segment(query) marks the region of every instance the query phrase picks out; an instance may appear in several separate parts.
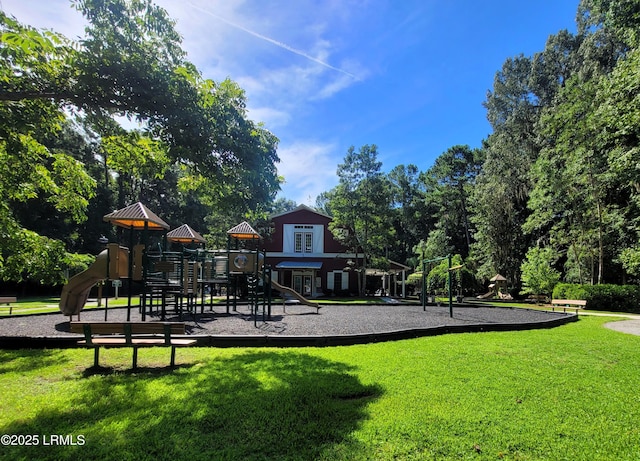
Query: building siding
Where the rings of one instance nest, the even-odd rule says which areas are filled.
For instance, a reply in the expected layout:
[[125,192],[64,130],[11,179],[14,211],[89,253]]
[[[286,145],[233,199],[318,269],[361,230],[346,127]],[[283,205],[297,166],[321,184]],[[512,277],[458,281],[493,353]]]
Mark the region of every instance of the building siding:
[[[329,228],[331,218],[315,211],[302,205],[292,211],[271,217],[273,231],[270,237],[265,240],[266,259],[265,263],[271,266],[272,270],[277,272],[278,283],[294,288],[294,276],[303,274],[313,276],[313,291],[312,296],[320,296],[332,294],[357,294],[357,273],[353,271],[345,271],[348,259],[355,260],[355,255],[350,253],[349,249],[335,240]],[[295,232],[292,227],[284,225],[322,226],[322,251],[316,251],[315,245],[312,252],[308,253],[291,251],[291,242],[285,243],[292,236],[285,236],[285,228],[289,233]],[[306,261],[323,263],[319,270],[299,270],[277,269],[278,264],[285,262],[297,262],[302,263]],[[339,277],[344,281],[342,286],[338,289],[333,285],[336,271],[340,273]],[[299,232],[311,232],[310,229],[301,228]],[[286,246],[288,251],[284,252]]]

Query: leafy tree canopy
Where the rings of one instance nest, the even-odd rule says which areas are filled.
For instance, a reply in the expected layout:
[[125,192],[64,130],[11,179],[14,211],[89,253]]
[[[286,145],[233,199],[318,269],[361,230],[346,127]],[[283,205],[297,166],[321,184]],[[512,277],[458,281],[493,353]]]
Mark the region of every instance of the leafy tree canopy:
[[550,247],[544,248],[534,247],[527,252],[526,259],[522,264],[523,294],[532,294],[537,296],[542,294],[551,295],[553,289],[560,279],[560,272],[556,270],[552,267],[552,262],[555,260],[553,251]]
[[[99,193],[104,204],[112,202],[108,197],[115,193],[118,207],[145,198],[169,210],[195,200],[206,204],[195,226],[203,228],[207,214],[221,213],[241,217],[268,209],[279,188],[280,180],[276,171],[278,139],[261,125],[248,119],[245,92],[230,79],[220,82],[204,79],[194,65],[187,60],[174,22],[165,11],[148,0],[74,0],[71,4],[88,19],[84,38],[73,41],[53,31],[38,30],[0,12],[0,144],[0,169],[4,178],[0,188],[0,217],[6,229],[23,227],[15,205],[28,202],[33,206],[46,203],[52,204],[61,221],[70,218],[79,224],[92,214],[93,198]],[[71,116],[81,121],[76,126],[91,154],[53,149]],[[116,122],[117,116],[140,122],[141,130],[129,133]],[[3,245],[1,256],[6,259],[14,250]],[[115,177],[118,189],[112,188]]]

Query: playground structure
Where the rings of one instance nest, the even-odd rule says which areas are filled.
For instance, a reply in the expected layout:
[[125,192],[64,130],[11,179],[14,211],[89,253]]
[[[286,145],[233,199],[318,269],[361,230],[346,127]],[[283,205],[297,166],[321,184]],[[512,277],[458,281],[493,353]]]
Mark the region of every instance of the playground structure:
[[[186,224],[168,233],[169,225],[139,202],[133,205],[106,215],[104,220],[129,231],[129,247],[123,247],[116,243],[108,244],[107,248],[99,254],[93,264],[85,271],[72,277],[63,288],[59,308],[64,315],[79,316],[87,301],[90,291],[98,282],[106,281],[103,288],[108,289],[109,281],[127,280],[128,287],[127,322],[131,318],[133,283],[137,283],[140,296],[140,310],[143,321],[155,307],[164,321],[167,310],[173,309],[181,319],[184,312],[195,314],[198,306],[203,314],[206,304],[212,312],[214,295],[226,295],[226,314],[236,310],[239,297],[246,298],[255,323],[261,315],[263,321],[271,318],[272,288],[289,293],[304,304],[319,308],[317,304],[310,301],[290,288],[282,286],[271,280],[271,268],[265,261],[265,254],[259,250],[260,236],[248,223],[244,222],[227,231],[227,249],[209,250],[204,248],[205,239]],[[151,245],[149,236],[154,230],[163,232],[161,241]],[[181,245],[180,251],[168,251],[170,242]],[[108,292],[105,301],[105,321],[108,315]]]
[[271,279],[271,286],[280,292],[293,297],[297,302],[311,307],[315,307],[319,313],[320,306],[319,304],[311,302],[296,291],[291,288],[282,285]]
[[497,274],[490,279],[489,290],[488,292],[482,295],[478,296],[479,299],[490,299],[494,298],[505,299],[510,299],[510,296],[507,291],[507,280],[503,275]]
[[86,303],[90,291],[93,286],[105,279],[105,275],[108,274],[107,278],[114,280],[119,278],[128,274],[129,256],[128,249],[121,247],[117,244],[110,244],[107,249],[103,250],[96,258],[92,265],[86,270],[72,277],[63,288],[59,304],[61,312],[65,315],[78,315]]

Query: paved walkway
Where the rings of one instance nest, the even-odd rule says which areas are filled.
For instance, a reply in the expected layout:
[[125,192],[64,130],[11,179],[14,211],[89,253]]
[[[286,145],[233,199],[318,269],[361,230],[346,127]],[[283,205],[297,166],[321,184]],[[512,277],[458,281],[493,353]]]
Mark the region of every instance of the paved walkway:
[[605,327],[617,331],[629,334],[640,335],[640,319],[633,319],[631,320],[626,320],[610,322],[605,324]]
[[602,313],[596,312],[582,311],[578,314],[585,315],[607,317],[617,317],[625,320],[616,320],[604,324],[605,327],[615,331],[636,335],[640,335],[640,315],[623,313]]

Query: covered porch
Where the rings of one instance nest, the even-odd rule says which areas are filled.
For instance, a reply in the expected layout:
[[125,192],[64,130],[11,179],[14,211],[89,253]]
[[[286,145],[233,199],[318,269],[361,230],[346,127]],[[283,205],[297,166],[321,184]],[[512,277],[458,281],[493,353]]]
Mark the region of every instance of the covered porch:
[[394,261],[389,260],[389,268],[385,270],[372,268],[366,269],[367,276],[376,276],[382,278],[382,292],[387,296],[406,298],[406,272],[412,269],[410,267]]
[[322,278],[319,273],[322,267],[322,262],[318,261],[283,261],[275,265],[276,277],[276,281],[284,286],[289,287],[303,296],[311,298],[323,295],[322,286]]

